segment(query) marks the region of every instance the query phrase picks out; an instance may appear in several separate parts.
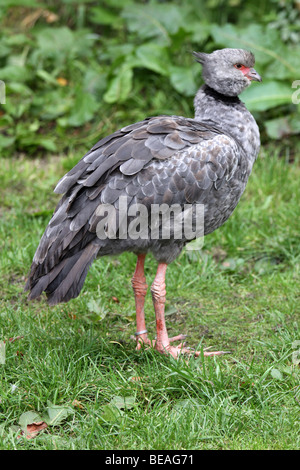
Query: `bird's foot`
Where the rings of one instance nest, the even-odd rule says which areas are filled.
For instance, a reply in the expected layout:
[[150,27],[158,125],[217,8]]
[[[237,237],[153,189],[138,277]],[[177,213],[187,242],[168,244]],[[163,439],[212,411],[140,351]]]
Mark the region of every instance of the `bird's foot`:
[[138,351],[145,347],[153,347],[159,352],[166,355],[170,355],[176,359],[181,355],[192,357],[198,357],[203,354],[204,357],[211,356],[217,356],[225,354],[230,354],[230,351],[207,351],[208,348],[202,351],[196,351],[192,348],[186,346],[186,342],[180,343],[177,347],[170,344],[176,341],[181,341],[186,339],[187,335],[180,334],[174,337],[168,338],[168,344],[164,345],[156,341],[158,340],[150,340],[147,335],[147,333],[143,333],[131,338],[135,339],[137,344],[136,349]]
[[230,354],[230,351],[196,351],[193,349],[185,346],[185,343],[181,343],[177,346],[168,345],[160,347],[156,347],[156,349],[160,352],[164,354],[169,354],[176,359],[181,355],[198,357],[203,354],[203,356],[216,356],[226,354]]
[[[155,338],[155,340],[150,340],[147,335],[147,333],[144,333],[137,335],[133,338],[135,339],[137,344],[136,349],[137,351],[141,349],[142,347],[147,346],[153,347],[161,352],[165,353],[165,350],[161,351],[157,346],[157,342]],[[187,335],[180,334],[180,335],[175,336],[168,339],[170,343],[175,341],[182,340],[186,339]]]

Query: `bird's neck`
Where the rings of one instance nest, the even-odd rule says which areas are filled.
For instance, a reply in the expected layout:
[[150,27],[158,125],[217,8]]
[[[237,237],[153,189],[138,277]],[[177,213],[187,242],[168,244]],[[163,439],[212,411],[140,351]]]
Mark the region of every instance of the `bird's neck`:
[[210,121],[215,124],[226,123],[232,119],[228,119],[228,113],[231,113],[233,109],[237,109],[241,111],[247,110],[244,105],[237,96],[227,96],[220,93],[211,88],[207,85],[203,85],[198,91],[194,99],[195,119],[201,121]]
[[233,137],[241,146],[245,150],[256,157],[259,146],[259,131],[256,123],[253,117],[244,104],[237,96],[227,96],[219,93],[204,84],[198,91],[194,99],[195,115],[195,120],[202,122],[212,127],[216,127],[226,134]]
[[205,84],[200,89],[207,97],[211,97],[216,101],[226,104],[237,104],[241,103],[240,99],[236,96],[230,96],[222,94]]

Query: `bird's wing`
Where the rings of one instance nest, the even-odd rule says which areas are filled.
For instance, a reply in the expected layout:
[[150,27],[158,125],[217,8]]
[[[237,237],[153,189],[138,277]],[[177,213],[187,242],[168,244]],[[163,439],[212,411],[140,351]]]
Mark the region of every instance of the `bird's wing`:
[[98,201],[103,204],[113,204],[120,196],[125,195],[129,198],[134,198],[140,203],[153,204],[192,203],[204,201],[206,194],[213,188],[218,191],[225,182],[230,180],[240,164],[240,149],[233,139],[224,135],[215,135],[211,138],[200,142],[180,151],[176,151],[167,161],[153,160],[149,163],[137,174],[130,177],[119,172],[113,172],[101,190],[101,196]]
[[129,196],[128,203],[141,202],[146,205],[153,203],[179,203],[192,202],[199,199],[199,195],[205,197],[213,187],[218,192],[218,186],[222,181],[230,178],[237,166],[238,155],[237,146],[233,139],[224,135],[222,131],[189,119],[173,116],[159,116],[128,126],[101,140],[79,161],[77,165],[60,180],[55,191],[64,194],[59,203],[42,237],[34,257],[26,288],[31,291],[30,298],[36,298],[45,289],[51,303],[55,303],[68,300],[78,295],[83,284],[88,268],[100,249],[99,241],[95,230],[100,219],[97,210],[100,204],[115,203],[117,198],[124,194]]
[[78,184],[82,187],[98,187],[104,183],[112,172],[118,168],[121,173],[128,176],[135,175],[140,171],[152,160],[165,160],[170,158],[177,152],[198,144],[202,141],[211,139],[215,136],[222,133],[222,131],[186,118],[175,116],[159,116],[142,121],[126,127],[101,140],[80,160],[76,166],[59,181],[55,189],[56,193],[64,194],[74,186]]
[[76,166],[61,179],[56,188],[56,192],[65,193],[58,205],[44,233],[34,257],[34,262],[40,265],[47,261],[48,269],[52,268],[61,256],[68,256],[76,249],[83,248],[94,239],[96,227],[101,217],[97,209],[100,204],[114,204],[123,195],[128,196],[128,205],[134,200],[148,206],[153,203],[191,203],[196,201],[203,202],[213,186],[217,190],[225,180],[229,180],[238,165],[237,147],[234,141],[217,130],[194,121],[179,117],[167,117],[163,116],[146,120],[126,127],[99,141],[79,162]]

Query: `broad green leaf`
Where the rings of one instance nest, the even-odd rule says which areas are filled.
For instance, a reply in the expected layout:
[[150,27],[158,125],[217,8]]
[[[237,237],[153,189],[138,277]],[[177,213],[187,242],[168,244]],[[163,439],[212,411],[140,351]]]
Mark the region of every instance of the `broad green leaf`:
[[65,406],[55,405],[48,401],[47,412],[48,413],[43,416],[43,420],[49,425],[56,426],[60,424],[69,416],[73,414],[74,414],[74,410],[70,407],[69,406]]
[[268,136],[273,139],[280,139],[283,137],[299,133],[300,131],[300,116],[294,116],[289,115],[281,117],[265,121],[264,123]]
[[37,45],[29,59],[29,63],[34,66],[41,68],[43,68],[44,64],[47,66],[49,59],[55,61],[55,68],[65,67],[65,62],[68,60],[74,60],[78,58],[86,58],[93,54],[93,46],[99,35],[97,34],[91,34],[90,30],[81,29],[74,31],[66,27],[48,28],[38,29],[36,33]]
[[35,114],[38,114],[40,119],[45,120],[50,120],[55,119],[60,116],[65,115],[71,108],[74,113],[74,99],[71,95],[71,90],[66,87],[60,87],[58,88],[52,89],[41,94],[34,95],[33,102]]
[[195,21],[195,19],[193,23],[189,21],[186,28],[191,34],[191,39],[193,43],[197,44],[201,44],[202,42],[206,41],[209,36],[210,36],[211,30],[211,24],[207,22],[202,21],[204,22],[199,23],[199,21]]
[[16,138],[15,137],[5,136],[0,134],[0,148],[9,148],[14,143]]
[[115,406],[110,404],[108,404],[103,406],[101,415],[102,419],[108,422],[112,422],[113,423],[119,420],[123,413],[122,411]]
[[103,410],[101,416],[105,421],[112,422],[118,421],[123,414],[125,410],[129,410],[133,408],[135,404],[135,398],[132,396],[126,397],[116,396],[112,398],[109,404],[103,406]]
[[182,94],[186,96],[192,96],[196,93],[197,89],[197,85],[194,78],[193,72],[191,68],[183,67],[172,66],[170,69],[170,79],[171,83],[175,90]]
[[161,43],[166,44],[170,44],[170,40],[168,32],[159,20],[149,12],[145,12],[145,6],[137,5],[133,5],[131,6],[125,7],[122,13],[122,17],[126,20],[128,28],[131,32],[138,33],[141,39],[155,38]]
[[24,97],[30,97],[33,95],[33,91],[26,85],[24,83],[14,82],[9,82],[7,88],[7,90],[8,94],[10,92],[22,95]]
[[135,50],[135,46],[133,44],[129,43],[126,43],[122,44],[108,44],[105,50],[101,51],[101,60],[112,62],[116,61],[117,62],[119,63],[126,58],[126,62],[132,58]]
[[95,319],[96,321],[103,320],[107,314],[107,312],[103,307],[102,305],[98,303],[95,299],[91,299],[87,304],[88,310],[92,313],[96,314],[96,318]]
[[122,20],[118,14],[113,12],[110,8],[110,10],[102,7],[98,5],[89,9],[89,18],[93,23],[107,25],[115,26],[121,24]]
[[70,115],[68,119],[68,125],[76,127],[81,125],[91,120],[99,106],[97,102],[94,97],[90,94],[85,92],[82,88],[78,88],[77,90],[75,102]]
[[53,138],[49,137],[39,137],[36,142],[36,145],[50,151],[51,152],[55,152],[57,149],[57,147]]
[[283,377],[281,371],[279,369],[273,368],[271,371],[271,376],[276,379],[278,380],[282,380]]
[[25,82],[31,78],[32,77],[32,73],[26,67],[15,65],[7,65],[7,66],[0,69],[0,80],[2,80],[8,84],[11,82]]
[[41,135],[38,134],[32,130],[33,131],[26,134],[18,136],[18,144],[24,147],[25,148],[34,148],[41,147],[54,153],[57,149],[54,139],[56,137],[45,137]]
[[105,90],[107,86],[107,79],[106,74],[103,69],[96,67],[95,69],[91,68],[88,68],[86,72],[82,82],[83,84],[83,89],[87,92],[93,94],[94,96],[101,95],[102,95]]
[[269,63],[266,69],[263,73],[263,77],[269,77],[270,79],[281,80],[288,79],[292,81],[296,78],[300,78],[299,72],[295,75],[295,70],[300,71],[300,57],[299,46],[292,46],[286,47],[285,45],[281,44],[280,48],[282,52],[281,53],[281,61],[276,58]]
[[163,75],[168,75],[168,66],[169,60],[166,49],[158,44],[149,43],[141,46],[136,49],[136,57],[138,58],[138,62],[140,66],[147,68]]
[[[5,39],[5,43],[9,45],[10,46],[20,46],[24,47],[24,45],[29,43],[31,42],[30,37],[25,34],[19,33],[8,36]],[[32,8],[35,5],[31,5]]]
[[36,34],[38,46],[43,52],[47,54],[50,52],[56,56],[64,52],[68,51],[73,48],[75,37],[74,39],[74,34],[68,27],[62,26],[64,27],[52,28],[44,28],[38,31]]
[[6,44],[2,41],[2,43],[0,43],[0,58],[8,57],[11,52],[11,48]]
[[110,404],[113,405],[119,409],[119,410],[128,409],[128,410],[133,408],[135,403],[135,398],[132,396],[126,397],[116,396],[111,400]]
[[173,35],[177,33],[180,27],[184,26],[184,17],[181,13],[181,8],[175,5],[167,4],[157,4],[153,5],[137,5],[137,4],[130,6],[124,8],[122,15],[125,19],[128,27],[130,31],[138,33],[140,37],[144,39],[153,38],[160,43],[170,45],[171,43],[170,35]]
[[272,81],[274,82],[262,83],[263,84],[252,83],[252,85],[242,93],[241,98],[245,103],[247,107],[250,111],[264,111],[283,104],[292,104],[292,89],[287,85],[283,83]]
[[121,68],[116,71],[116,75],[111,81],[108,89],[104,95],[104,99],[107,103],[124,102],[127,98],[130,92],[132,87],[132,83],[133,73],[132,69],[125,64]]

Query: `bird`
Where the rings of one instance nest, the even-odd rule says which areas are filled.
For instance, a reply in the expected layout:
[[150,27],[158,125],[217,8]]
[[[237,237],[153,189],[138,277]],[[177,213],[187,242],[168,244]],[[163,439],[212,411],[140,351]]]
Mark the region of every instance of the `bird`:
[[[260,148],[259,126],[238,96],[254,81],[261,82],[261,78],[254,68],[255,58],[252,52],[242,49],[224,48],[210,52],[193,52],[194,58],[202,67],[203,84],[196,93],[194,100],[194,118],[174,115],[158,115],[126,126],[98,141],[58,183],[54,192],[62,195],[36,250],[25,287],[29,301],[38,298],[45,291],[49,305],[66,302],[79,295],[92,262],[99,257],[130,252],[137,256],[136,265],[132,280],[136,312],[136,349],[151,347],[163,354],[178,358],[183,354],[198,356],[200,352],[186,346],[184,334],[169,337],[165,319],[166,286],[165,282],[167,268],[179,255],[187,244],[196,239],[199,233],[205,236],[222,226],[233,212],[244,191]],[[146,257],[150,252],[158,264],[151,290],[156,322],[156,339],[149,339],[146,327],[144,306],[148,287],[144,271]],[[222,354],[226,351],[204,351],[205,356]],[[182,224],[188,219],[189,234],[183,233]],[[198,211],[202,222],[200,230],[196,230]]]

